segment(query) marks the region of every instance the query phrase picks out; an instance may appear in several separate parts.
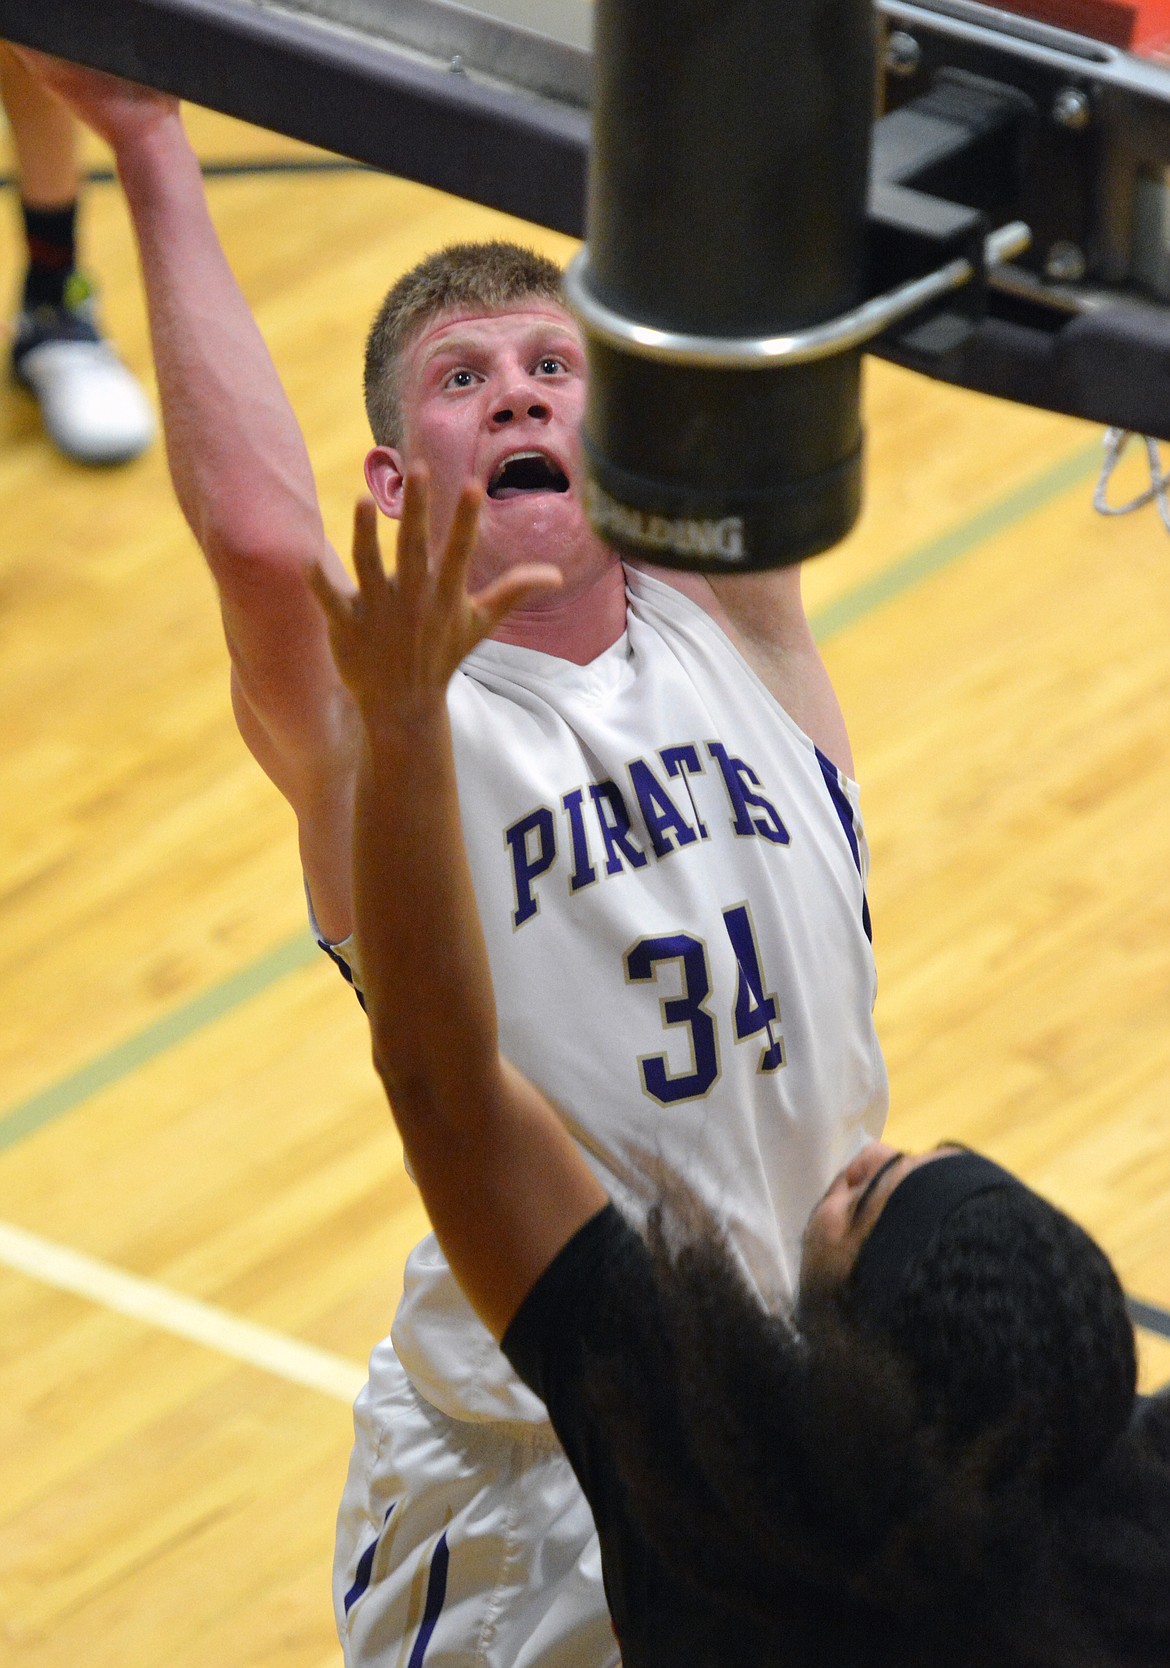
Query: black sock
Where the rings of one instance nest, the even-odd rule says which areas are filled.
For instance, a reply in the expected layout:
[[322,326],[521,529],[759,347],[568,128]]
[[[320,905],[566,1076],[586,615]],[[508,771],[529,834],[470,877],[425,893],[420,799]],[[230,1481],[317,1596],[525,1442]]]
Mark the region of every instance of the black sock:
[[66,284],[75,267],[75,234],[77,205],[76,201],[62,208],[38,209],[22,203],[29,257],[22,307],[30,311],[42,306],[62,307]]

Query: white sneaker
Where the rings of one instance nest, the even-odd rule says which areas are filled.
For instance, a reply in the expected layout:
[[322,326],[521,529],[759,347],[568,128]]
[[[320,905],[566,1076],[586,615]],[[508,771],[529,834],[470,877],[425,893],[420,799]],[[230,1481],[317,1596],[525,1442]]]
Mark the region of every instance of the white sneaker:
[[153,411],[140,384],[100,334],[88,308],[41,309],[21,316],[16,327],[13,362],[14,377],[37,397],[48,435],[66,456],[86,464],[117,464],[139,456],[152,441],[156,427]]

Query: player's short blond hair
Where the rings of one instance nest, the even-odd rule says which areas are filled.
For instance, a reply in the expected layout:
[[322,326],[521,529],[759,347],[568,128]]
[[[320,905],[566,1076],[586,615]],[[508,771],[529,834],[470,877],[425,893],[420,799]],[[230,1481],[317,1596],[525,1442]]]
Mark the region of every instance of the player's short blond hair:
[[367,415],[376,444],[399,447],[402,439],[401,355],[409,340],[431,320],[452,309],[473,306],[489,311],[503,309],[530,298],[565,305],[561,268],[544,256],[507,241],[452,244],[426,257],[391,286],[373,322],[365,345],[364,394]]

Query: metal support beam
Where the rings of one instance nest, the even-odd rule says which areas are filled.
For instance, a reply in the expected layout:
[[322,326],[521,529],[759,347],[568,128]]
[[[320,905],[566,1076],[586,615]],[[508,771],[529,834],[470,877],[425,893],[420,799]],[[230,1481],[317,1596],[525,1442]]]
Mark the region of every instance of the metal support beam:
[[[581,50],[502,23],[496,25],[465,8],[415,0],[404,8],[410,27],[421,29],[429,9],[439,50],[428,53],[384,35],[365,33],[327,17],[239,0],[35,0],[0,0],[0,37],[69,56],[74,60],[156,86],[203,105],[558,230],[581,233],[590,118],[583,101],[589,78]],[[453,66],[447,47],[463,40],[468,56]],[[484,61],[494,71],[471,72],[467,65]]]

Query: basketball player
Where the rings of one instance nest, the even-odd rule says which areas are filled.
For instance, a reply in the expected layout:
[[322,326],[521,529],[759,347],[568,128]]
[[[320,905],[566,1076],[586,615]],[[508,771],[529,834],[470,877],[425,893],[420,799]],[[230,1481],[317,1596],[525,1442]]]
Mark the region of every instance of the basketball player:
[[0,41],[0,97],[11,134],[27,263],[11,338],[11,377],[37,399],[47,434],[64,455],[80,463],[102,465],[127,462],[140,455],[154,437],[154,418],[144,391],[101,330],[93,286],[77,259],[77,236],[82,179],[77,152],[77,130],[74,117]]
[[[504,1051],[559,1108],[608,1189],[637,1204],[651,1152],[725,1219],[746,1279],[769,1297],[792,1293],[804,1220],[832,1176],[883,1123],[888,1091],[871,1018],[875,981],[865,896],[866,855],[843,720],[801,609],[798,570],[726,580],[629,570],[591,533],[582,510],[583,348],[553,265],[509,245],[461,247],[433,257],[393,288],[370,335],[365,381],[374,437],[365,477],[381,511],[399,517],[411,464],[430,467],[432,522],[445,538],[469,476],[486,495],[470,568],[477,589],[536,562],[555,566],[561,585],[528,595],[453,679],[450,696],[461,807],[479,905],[488,935]],[[231,657],[233,702],[244,741],[296,812],[305,879],[321,940],[354,976],[351,837],[361,721],[335,666],[308,576],[319,567],[341,591],[352,585],[325,538],[304,442],[206,214],[201,177],[172,100],[59,66],[51,82],[112,145],[139,238],[171,467],[177,494],[217,583]],[[339,1519],[334,1600],[349,1663],[483,1663],[498,1668],[601,1668],[616,1661],[591,1516],[544,1411],[470,1311],[433,1237],[411,1254],[391,1339],[378,1346],[355,1411],[356,1443]],[[420,740],[416,791],[426,800],[432,761]]]
[[[359,508],[354,537],[361,603],[319,578],[337,664],[361,711],[366,732],[356,791],[354,899],[375,1058],[432,1221],[463,1288],[526,1381],[541,1393],[598,1521],[605,1582],[625,1668],[813,1668],[1132,1668],[1166,1661],[1170,1652],[1170,1391],[1135,1417],[1136,1346],[1123,1292],[1108,1260],[1081,1229],[996,1164],[955,1146],[912,1157],[871,1141],[831,1183],[804,1232],[797,1326],[760,1303],[727,1253],[720,1220],[669,1179],[645,1241],[616,1208],[548,1100],[500,1053],[489,960],[462,838],[446,687],[459,662],[533,587],[558,585],[556,568],[516,568],[474,598],[462,589],[482,493],[477,483],[460,503],[447,551],[428,572],[425,475],[410,474],[395,578],[382,571],[372,504]],[[427,797],[416,791],[420,748],[429,762]]]

